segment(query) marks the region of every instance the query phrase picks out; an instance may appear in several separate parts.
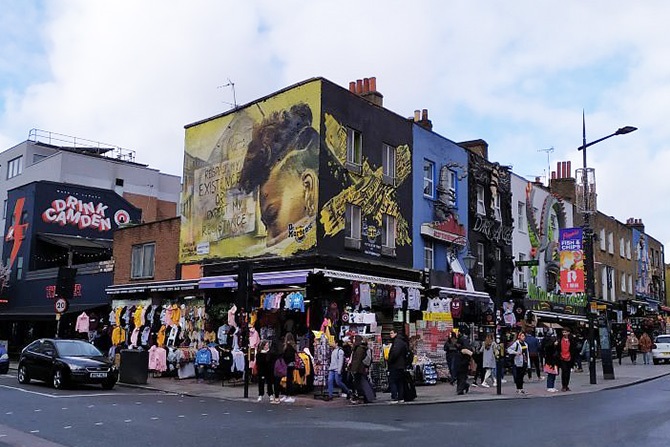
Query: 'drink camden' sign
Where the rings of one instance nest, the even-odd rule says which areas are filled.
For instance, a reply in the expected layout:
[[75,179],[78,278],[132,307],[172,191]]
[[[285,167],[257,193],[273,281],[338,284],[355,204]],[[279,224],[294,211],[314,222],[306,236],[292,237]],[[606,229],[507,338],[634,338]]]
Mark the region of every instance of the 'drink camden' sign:
[[42,216],[42,220],[46,223],[53,223],[62,226],[70,225],[82,229],[91,229],[103,232],[108,231],[112,229],[112,218],[116,226],[122,225],[130,221],[130,214],[125,210],[119,209],[110,217],[108,210],[109,206],[102,202],[83,201],[72,195],[68,195],[65,199],[57,199],[52,201],[50,207],[43,211]]

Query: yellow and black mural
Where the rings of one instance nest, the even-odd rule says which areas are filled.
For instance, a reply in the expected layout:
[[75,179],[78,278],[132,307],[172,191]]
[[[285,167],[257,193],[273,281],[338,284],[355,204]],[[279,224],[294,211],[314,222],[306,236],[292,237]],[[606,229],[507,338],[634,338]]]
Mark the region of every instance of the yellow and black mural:
[[396,147],[396,174],[394,184],[384,183],[381,162],[375,168],[364,152],[360,175],[340,168],[345,165],[347,153],[347,130],[333,115],[326,113],[324,117],[324,140],[326,149],[335,163],[330,169],[348,177],[342,181],[345,187],[324,204],[319,215],[325,236],[334,236],[345,229],[345,212],[347,203],[361,207],[362,223],[362,236],[364,240],[364,253],[371,255],[379,255],[381,248],[381,235],[382,219],[384,214],[394,217],[396,222],[396,246],[410,246],[411,236],[408,220],[402,215],[397,194],[398,188],[406,181],[411,181],[411,155],[409,145],[405,144]]
[[265,255],[287,256],[314,248],[316,243],[316,217],[318,212],[320,91],[318,82],[311,82],[280,93],[234,112],[186,128],[180,248],[180,262],[191,262],[209,258],[251,257]]

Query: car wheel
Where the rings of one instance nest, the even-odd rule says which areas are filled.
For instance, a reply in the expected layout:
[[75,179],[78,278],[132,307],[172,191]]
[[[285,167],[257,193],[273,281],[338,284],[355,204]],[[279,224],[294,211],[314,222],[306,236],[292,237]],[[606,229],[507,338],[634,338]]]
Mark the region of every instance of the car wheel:
[[659,360],[657,359],[653,359],[653,363],[654,365],[658,365],[659,364]]
[[64,371],[61,369],[56,369],[53,374],[52,384],[55,389],[64,389],[66,386],[66,379],[67,381]]
[[114,387],[116,383],[115,381],[111,380],[102,383],[102,388],[106,390],[112,390]]
[[26,367],[25,365],[19,365],[17,376],[18,382],[22,384],[26,384],[30,383],[30,379],[31,380]]

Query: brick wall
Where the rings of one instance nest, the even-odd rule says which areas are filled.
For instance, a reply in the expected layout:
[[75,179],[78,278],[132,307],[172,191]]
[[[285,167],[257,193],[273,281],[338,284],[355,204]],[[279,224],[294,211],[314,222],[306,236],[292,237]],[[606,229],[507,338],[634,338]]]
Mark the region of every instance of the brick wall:
[[[126,284],[134,281],[139,282],[172,280],[176,279],[176,267],[178,263],[179,249],[180,221],[179,217],[172,218],[120,229],[114,232],[113,255],[115,260],[114,277],[114,284]],[[137,280],[131,280],[131,257],[133,245],[155,242],[155,256],[154,277]]]
[[123,197],[136,207],[142,209],[142,222],[152,222],[160,220],[167,219],[177,216],[177,203],[165,201],[151,196],[123,192]]

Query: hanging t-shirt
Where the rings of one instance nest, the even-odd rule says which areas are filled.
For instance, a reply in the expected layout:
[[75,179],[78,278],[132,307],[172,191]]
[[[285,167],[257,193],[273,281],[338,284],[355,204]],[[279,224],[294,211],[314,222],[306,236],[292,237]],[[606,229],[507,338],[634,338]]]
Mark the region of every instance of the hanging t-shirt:
[[450,305],[450,309],[452,316],[452,318],[457,319],[461,318],[462,310],[463,309],[462,300],[459,298],[453,298]]
[[360,303],[361,307],[366,308],[371,308],[372,306],[370,291],[370,285],[367,283],[361,283],[359,288],[360,290]]
[[421,303],[421,299],[420,294],[418,289],[414,288],[409,288],[408,291],[408,309],[413,310],[420,310]]
[[401,287],[395,287],[395,302],[394,307],[397,308],[402,308],[405,300],[405,295]]
[[441,303],[439,298],[429,298],[428,301],[427,311],[430,312],[442,312],[442,308]]
[[353,281],[352,283],[351,300],[350,298],[351,304],[354,308],[360,304],[360,283],[357,281]]

